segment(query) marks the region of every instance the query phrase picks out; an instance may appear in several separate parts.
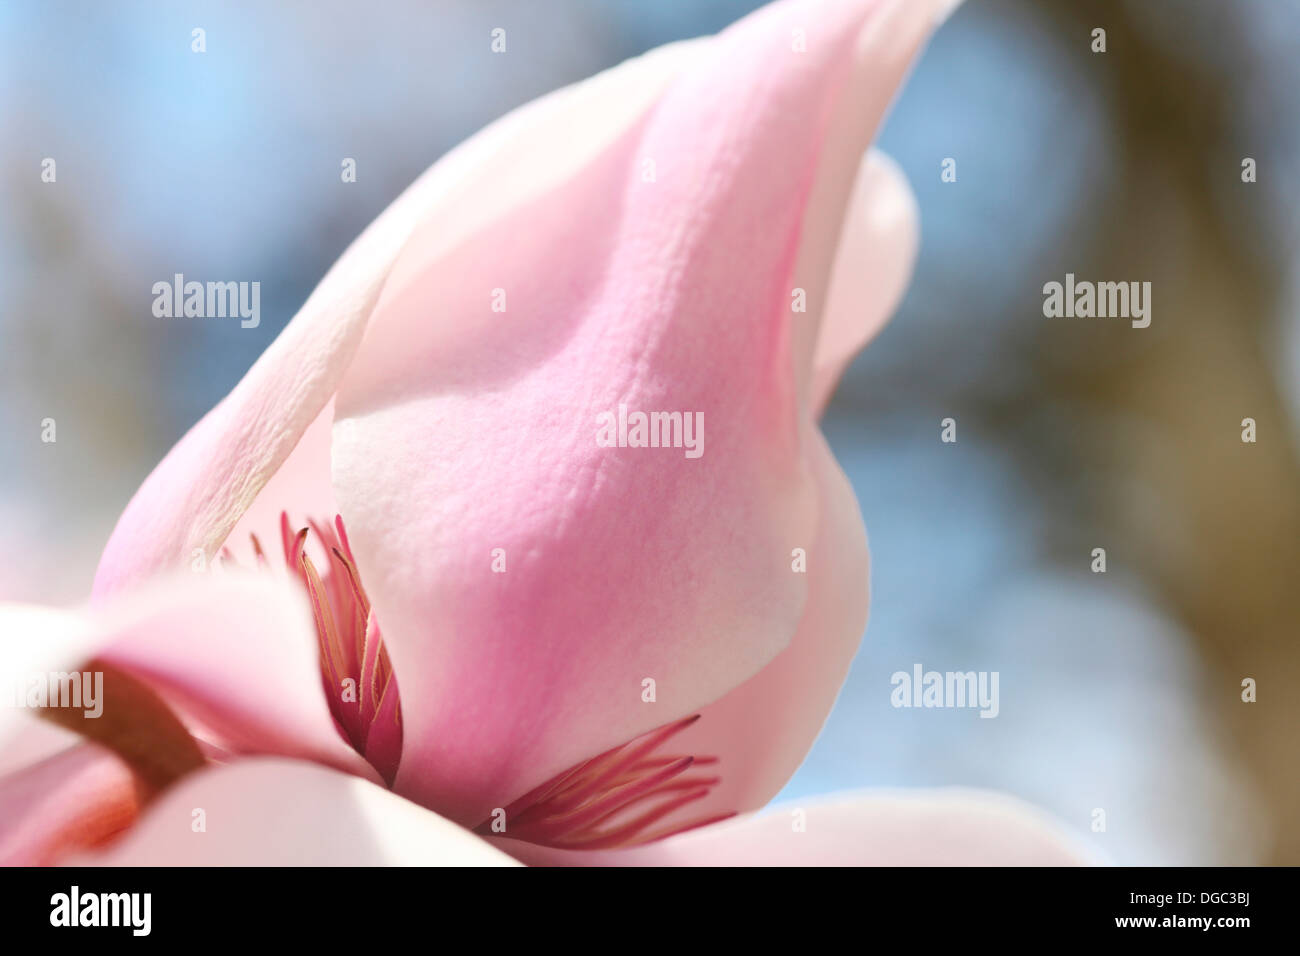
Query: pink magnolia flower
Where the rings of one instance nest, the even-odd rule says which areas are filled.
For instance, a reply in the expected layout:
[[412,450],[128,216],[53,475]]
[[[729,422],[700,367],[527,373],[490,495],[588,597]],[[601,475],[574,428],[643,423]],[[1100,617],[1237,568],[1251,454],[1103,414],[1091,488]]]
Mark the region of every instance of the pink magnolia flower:
[[[907,0],[783,0],[707,40],[667,47],[514,111],[435,164],[358,239],[235,390],[184,437],[131,500],[104,552],[88,613],[5,610],[5,677],[92,660],[108,674],[107,721],[71,720],[92,742],[75,742],[18,710],[5,718],[26,750],[0,785],[0,860],[41,863],[131,830],[101,857],[112,862],[1058,862],[1078,857],[1049,827],[1003,797],[878,794],[802,808],[802,828],[783,815],[754,816],[794,773],[829,711],[860,638],[867,611],[867,542],[853,494],[814,422],[841,370],[886,319],[904,288],[916,247],[916,212],[904,179],[886,158],[864,152],[907,67],[948,3]],[[605,447],[597,431],[638,412],[673,413],[708,426],[691,447]],[[222,829],[217,841],[196,827],[197,813]]]

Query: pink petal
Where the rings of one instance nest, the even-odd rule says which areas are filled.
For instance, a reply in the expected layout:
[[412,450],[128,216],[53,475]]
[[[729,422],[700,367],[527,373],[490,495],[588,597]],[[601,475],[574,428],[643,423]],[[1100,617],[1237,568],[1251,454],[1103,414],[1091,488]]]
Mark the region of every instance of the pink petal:
[[[760,808],[779,792],[805,757],[829,713],[859,645],[868,612],[869,565],[865,531],[853,490],[818,431],[810,445],[821,510],[816,538],[806,546],[809,595],[795,640],[758,674],[701,711],[701,718],[674,741],[674,751],[720,759],[714,771],[722,780],[708,796],[668,818],[666,822],[690,821],[729,810],[743,812]],[[828,308],[817,346],[813,383],[815,408],[823,405],[843,368],[887,319],[906,284],[916,249],[916,209],[905,179],[890,160],[875,151],[864,161],[843,233]]]
[[[15,745],[15,750],[21,750],[38,759],[50,756],[66,748],[56,745],[56,738],[68,732],[49,726],[31,710],[10,706],[7,697],[27,687],[30,681],[51,671],[61,672],[89,658],[104,645],[87,615],[54,608],[12,603],[0,603],[0,694],[6,695],[0,707],[0,741],[7,756],[12,743],[21,736],[30,742]],[[16,769],[32,760],[5,756],[4,766]],[[33,730],[33,724],[44,725],[38,730]]]
[[106,547],[95,579],[94,594],[98,598],[138,583],[157,573],[187,567],[199,551],[210,562],[236,523],[326,405],[354,351],[396,245],[390,221],[382,217],[345,254],[295,318],[263,354],[233,391],[182,438],[131,499]]
[[[827,342],[841,338],[837,328],[822,328],[834,318],[859,313],[880,325],[891,310],[890,287],[875,288],[876,273],[907,278],[916,238],[907,236],[899,250],[884,250],[883,260],[867,258],[866,253],[879,254],[882,250],[862,247],[863,236],[872,234],[872,221],[853,220],[864,212],[890,219],[880,197],[871,198],[864,207],[864,192],[875,192],[876,163],[869,159],[864,171],[861,160],[919,49],[953,4],[944,0],[883,0],[875,16],[859,34],[853,53],[847,93],[836,104],[808,204],[804,230],[792,286],[806,290],[808,313],[796,316],[794,346],[801,392],[806,389],[808,369],[820,365]],[[900,258],[908,264],[898,272],[894,263]],[[851,325],[861,327],[862,318]]]
[[252,545],[252,536],[256,536],[265,551],[270,571],[289,577],[289,569],[281,558],[280,535],[280,514],[288,513],[294,531],[306,526],[309,520],[331,520],[338,512],[330,476],[330,449],[334,414],[332,399],[303,434],[298,444],[240,518],[224,543],[240,566],[259,567]]
[[0,777],[0,866],[46,865],[71,850],[95,846],[129,826],[139,809],[133,775],[127,766],[112,753],[91,743],[74,745],[18,771]]
[[375,779],[374,770],[338,735],[322,691],[315,634],[304,599],[287,585],[268,577],[215,571],[168,578],[84,614],[9,606],[0,608],[0,673],[7,688],[33,674],[68,670],[95,656],[144,680],[204,739],[235,753],[272,753],[305,757]]
[[735,818],[641,847],[610,851],[560,851],[507,840],[494,841],[500,848],[531,865],[707,866],[1048,866],[1087,865],[1098,858],[1041,811],[1024,802],[1001,794],[958,788],[928,790],[870,791],[773,808],[760,814]]
[[[479,866],[513,865],[513,860],[472,833],[372,783],[322,767],[281,759],[257,758],[191,775],[157,801],[123,840],[105,852],[73,862],[114,866],[425,866],[434,865]],[[200,809],[203,829],[197,830]]]
[[[542,190],[553,172],[535,147],[551,130],[540,129],[541,122],[593,104],[628,122],[637,115],[637,102],[653,93],[690,53],[690,44],[679,44],[642,59],[632,68],[609,72],[580,97],[565,89],[509,114],[448,154],[420,177],[348,248],[291,322],[254,365],[233,391],[186,434],[138,490],[118,522],[102,557],[93,589],[97,598],[165,570],[188,566],[196,549],[212,558],[314,421],[332,418],[327,405],[354,353],[395,258],[417,223],[439,222],[449,235],[513,195],[498,189],[492,201],[465,200],[465,184],[505,168],[526,169],[527,189]],[[304,501],[263,497],[258,517],[288,509],[297,516],[320,503],[322,480],[305,475],[306,465],[286,487],[310,489]],[[263,532],[265,522],[255,518],[240,529],[240,547],[246,531]],[[531,156],[528,165],[516,162],[520,154]],[[314,451],[301,457],[318,462]]]
[[722,781],[704,798],[667,819],[665,823],[680,823],[728,811],[747,812],[764,806],[783,788],[805,757],[831,709],[857,649],[866,623],[869,599],[869,563],[866,536],[854,492],[819,432],[813,433],[813,462],[822,506],[816,535],[805,544],[809,596],[793,642],[756,675],[701,711],[701,718],[674,741],[673,752],[719,759],[710,771]]
[[77,733],[35,716],[34,712],[14,711],[10,709],[10,715],[0,727],[0,777],[40,762],[81,742],[83,738]]
[[[804,205],[814,181],[826,120],[847,77],[859,29],[880,6],[867,0],[843,4],[779,3],[722,33],[663,96],[653,112],[547,193],[454,245],[434,222],[416,232],[397,264],[337,402],[334,484],[401,683],[406,742],[396,788],[467,824],[585,757],[698,708],[754,674],[790,642],[802,612],[806,581],[790,571],[790,549],[812,538],[816,506],[795,392],[787,315]],[[624,402],[632,410],[703,411],[707,451],[691,460],[679,449],[607,449],[595,444],[597,417]],[[644,678],[657,680],[657,704],[640,700]],[[491,312],[493,289],[507,290],[507,312]],[[491,573],[492,551],[503,548],[508,571]],[[795,29],[808,31],[807,53],[791,49]],[[642,181],[646,158],[655,161],[655,182]]]
[[869,343],[889,319],[906,290],[919,244],[919,219],[915,197],[901,169],[885,154],[872,150],[863,162],[853,193],[837,253],[826,308],[816,344],[813,365],[812,408],[820,414],[842,374],[857,353]]

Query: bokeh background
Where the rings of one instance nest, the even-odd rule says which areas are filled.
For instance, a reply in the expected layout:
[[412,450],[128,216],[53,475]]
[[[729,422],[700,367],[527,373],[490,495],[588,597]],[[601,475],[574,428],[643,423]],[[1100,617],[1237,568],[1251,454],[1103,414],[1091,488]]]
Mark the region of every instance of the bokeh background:
[[[879,137],[911,177],[920,203],[924,239],[913,284],[895,319],[847,375],[825,426],[863,505],[874,552],[872,622],[835,712],[785,797],[870,785],[976,785],[1009,791],[1049,809],[1106,857],[1125,864],[1300,862],[1300,91],[1300,5],[1292,0],[971,0],[934,38]],[[505,110],[661,43],[715,31],[760,4],[747,0],[435,0],[186,3],[10,0],[0,5],[0,598],[76,604],[86,596],[98,552],[129,495],[170,446],[244,374],[350,240],[433,159]],[[151,284],[172,274],[262,282],[262,325],[153,319]],[[1153,282],[1153,325],[1139,331],[1120,321],[1044,319],[1041,286],[1069,271],[1086,278]],[[890,675],[920,662],[928,669],[1000,671],[1001,714],[993,721],[966,710],[896,710],[889,705]],[[489,31],[506,27],[510,53],[489,55]],[[358,182],[339,182],[343,156],[358,159]],[[943,417],[958,420],[958,443],[938,441]],[[58,443],[40,443],[40,421],[57,419]],[[206,29],[207,54],[190,53],[190,30]],[[1107,548],[1108,572],[1090,572],[1092,548]],[[40,182],[42,158],[57,159],[57,184]],[[1258,443],[1241,443],[1242,418],[1258,421]],[[1258,681],[1258,703],[1240,701],[1242,678]],[[1107,29],[1107,53],[1090,51],[1092,28]],[[957,183],[940,182],[940,162],[957,159]],[[1242,158],[1257,160],[1258,182],[1242,183]]]

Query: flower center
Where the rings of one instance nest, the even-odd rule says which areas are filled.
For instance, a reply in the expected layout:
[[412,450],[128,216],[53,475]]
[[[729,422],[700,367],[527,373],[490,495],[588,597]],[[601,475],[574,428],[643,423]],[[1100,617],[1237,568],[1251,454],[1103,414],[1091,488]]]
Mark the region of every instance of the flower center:
[[[322,681],[328,705],[343,738],[374,767],[391,787],[401,756],[402,724],[398,685],[376,618],[361,581],[342,520],[338,515],[331,527],[314,521],[294,534],[286,512],[281,512],[280,531],[285,563],[303,585],[311,602],[318,637]],[[327,558],[320,570],[307,552],[308,532],[314,532]],[[260,566],[269,564],[260,541],[254,534],[251,543]]]
[[[644,844],[734,816],[735,811],[689,816],[684,809],[708,796],[722,778],[698,769],[718,763],[718,759],[663,752],[668,740],[700,718],[698,714],[656,729],[569,768],[506,807],[504,832],[489,818],[474,831],[565,849],[599,849]],[[313,520],[295,534],[286,512],[281,512],[280,533],[285,563],[302,584],[311,602],[318,637],[322,681],[329,707],[341,735],[392,785],[400,761],[403,729],[397,681],[373,610],[362,584],[341,516],[328,526]],[[320,570],[307,552],[308,538],[313,532],[327,558]],[[260,540],[252,534],[252,546],[259,566],[270,567]]]

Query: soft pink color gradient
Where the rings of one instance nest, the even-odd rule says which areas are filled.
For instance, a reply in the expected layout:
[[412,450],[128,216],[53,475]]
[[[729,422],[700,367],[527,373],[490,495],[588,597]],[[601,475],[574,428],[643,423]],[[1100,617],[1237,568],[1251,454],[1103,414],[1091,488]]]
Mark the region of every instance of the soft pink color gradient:
[[[761,808],[798,767],[833,703],[865,625],[868,598],[866,534],[851,490],[814,422],[846,364],[886,320],[904,289],[917,245],[916,207],[901,173],[880,154],[863,155],[904,73],[946,4],[903,0],[783,0],[710,39],[665,48],[510,113],[434,165],[357,240],[236,389],[183,439],[133,498],[104,552],[91,612],[0,611],[44,644],[0,643],[15,674],[38,660],[65,667],[94,653],[151,684],[204,743],[215,764],[178,782],[102,860],[109,862],[506,863],[509,857],[465,829],[569,766],[687,714],[703,713],[674,745],[720,757],[721,782],[690,814]],[[168,574],[257,533],[272,539],[281,508],[298,520],[342,515],[401,689],[403,748],[393,794],[338,734],[321,691],[312,626],[301,596],[284,575]],[[820,811],[799,843],[768,818],[746,816],[602,859],[626,863],[878,861],[978,862],[991,832],[999,842],[988,862],[1064,862],[1076,858],[1015,809],[988,810],[987,799],[913,801],[867,796]],[[130,768],[87,743],[43,755],[0,780],[0,806],[17,814],[0,832],[0,853],[35,862],[105,840],[123,816]],[[595,444],[597,415],[625,404],[632,410],[704,412],[704,457],[686,460],[680,449],[606,449]],[[189,834],[189,806],[220,809],[222,835]],[[561,853],[497,842],[525,860],[572,862]],[[43,811],[32,804],[33,781],[56,796]],[[793,549],[806,551],[807,573],[791,572]],[[507,573],[490,571],[495,548],[505,549]],[[943,851],[922,839],[922,824],[941,833]],[[806,291],[807,312],[791,311],[793,289]],[[657,702],[640,698],[645,677],[656,680]],[[506,291],[506,312],[491,311],[495,289]]]
[[[395,788],[468,824],[575,762],[701,707],[760,670],[790,642],[807,600],[807,578],[790,572],[792,548],[812,546],[820,506],[809,458],[814,427],[794,383],[790,294],[804,213],[831,113],[844,94],[856,36],[876,4],[823,4],[814,20],[807,4],[775,4],[726,31],[667,90],[644,118],[537,200],[448,251],[436,220],[417,230],[396,262],[338,396],[333,453],[335,486],[360,565],[375,576],[370,588],[403,689],[408,740]],[[703,412],[706,448],[695,461],[676,451],[612,451],[595,444],[597,416],[624,404],[630,409]],[[504,549],[509,573],[489,574],[492,549]],[[795,29],[811,32],[807,53],[791,51]],[[640,700],[644,678],[657,681],[656,705]],[[506,314],[490,311],[491,291],[509,295]],[[851,510],[840,517],[846,533],[862,534]],[[656,164],[653,183],[638,175],[647,157]]]
[[1090,857],[1084,848],[1062,834],[1055,823],[1027,803],[998,794],[961,788],[940,788],[924,790],[897,789],[842,794],[802,804],[785,804],[643,846],[598,852],[568,851],[498,840],[494,844],[529,865],[663,866],[684,865],[727,866],[1043,866],[1077,865]]
[[[212,572],[214,579],[195,574],[167,578],[108,604],[83,613],[0,604],[0,687],[7,693],[33,675],[74,671],[92,657],[108,661],[148,683],[214,753],[227,760],[246,754],[278,754],[307,760],[377,782],[379,776],[336,732],[320,687],[315,639],[303,599],[278,581]],[[0,775],[0,862],[41,862],[64,847],[106,836],[105,820],[123,827],[134,815],[136,803],[131,771],[115,754],[35,719],[35,711],[10,707],[0,707],[0,742],[6,755],[23,753],[22,762],[5,760]]]

